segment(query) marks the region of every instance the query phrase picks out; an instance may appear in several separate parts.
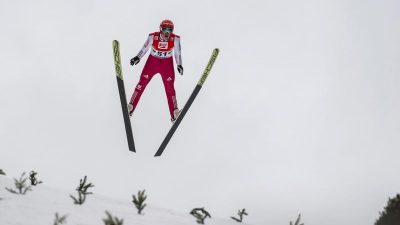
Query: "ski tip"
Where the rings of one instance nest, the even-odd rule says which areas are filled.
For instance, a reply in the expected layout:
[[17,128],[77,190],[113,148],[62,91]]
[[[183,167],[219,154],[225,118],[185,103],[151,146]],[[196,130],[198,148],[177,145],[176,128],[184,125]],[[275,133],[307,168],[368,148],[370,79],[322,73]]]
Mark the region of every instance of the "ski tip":
[[219,50],[220,52],[219,48],[214,48],[213,53],[212,51],[212,56],[215,57],[217,57],[219,54]]

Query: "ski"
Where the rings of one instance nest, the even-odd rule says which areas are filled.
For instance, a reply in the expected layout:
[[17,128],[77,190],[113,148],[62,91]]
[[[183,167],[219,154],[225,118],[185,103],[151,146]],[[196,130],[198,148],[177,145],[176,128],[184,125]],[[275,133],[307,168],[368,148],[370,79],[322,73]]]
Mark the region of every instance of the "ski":
[[219,53],[219,49],[215,48],[213,51],[209,61],[201,77],[191,95],[187,101],[185,105],[180,114],[170,129],[155,155],[155,157],[160,156],[162,154],[173,135],[189,109],[202,87],[212,68],[217,57]]
[[129,114],[128,115],[127,103],[124,84],[123,79],[123,75],[122,71],[120,55],[119,43],[116,39],[113,42],[113,47],[114,59],[116,74],[117,81],[119,93],[123,116],[125,127],[127,139],[129,150],[135,152],[135,148],[132,130]]

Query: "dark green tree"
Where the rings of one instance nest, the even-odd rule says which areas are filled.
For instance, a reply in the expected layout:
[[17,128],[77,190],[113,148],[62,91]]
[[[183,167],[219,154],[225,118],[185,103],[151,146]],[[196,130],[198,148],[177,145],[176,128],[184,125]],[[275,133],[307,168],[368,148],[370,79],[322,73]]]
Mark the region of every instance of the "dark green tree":
[[113,217],[108,211],[106,211],[107,217],[106,219],[103,219],[103,221],[105,224],[106,225],[123,225],[123,219],[118,219],[117,217]]
[[38,172],[32,171],[31,170],[29,178],[31,183],[31,185],[35,186],[44,182],[41,181],[38,181],[36,177],[37,173]]
[[147,198],[147,196],[145,194],[145,190],[141,191],[138,191],[137,198],[134,194],[133,196],[133,200],[132,201],[136,207],[138,211],[138,214],[141,214],[143,209],[146,207],[146,204],[144,203]]
[[[5,173],[1,168],[0,171],[0,175],[7,175]],[[0,198],[1,201],[3,199],[1,198]]]
[[85,201],[86,200],[86,196],[90,194],[94,194],[92,192],[88,192],[88,189],[94,187],[94,186],[92,183],[86,184],[87,178],[87,176],[84,176],[84,180],[80,179],[80,184],[77,188],[76,190],[78,193],[78,198],[73,197],[75,196],[70,195],[70,197],[74,200],[74,204],[82,205]]
[[204,208],[204,207],[200,208],[195,208],[189,213],[192,215],[196,218],[196,222],[200,224],[204,224],[204,220],[208,217],[211,218],[211,216]]
[[389,198],[387,205],[382,212],[379,213],[380,215],[378,219],[376,220],[375,225],[399,225],[400,223],[400,194],[398,194],[393,198]]
[[58,225],[66,223],[66,221],[67,215],[61,216],[61,218],[57,212],[55,215],[55,219],[53,224],[56,225]]
[[239,216],[239,218],[232,217],[230,218],[238,222],[242,222],[243,220],[243,216],[245,215],[247,216],[248,214],[245,210],[245,208],[241,209],[243,210],[238,210],[238,213],[237,213]]
[[302,223],[300,224],[301,215],[299,214],[298,218],[297,219],[294,224],[292,223],[294,222],[290,221],[290,225],[304,225],[304,223]]
[[16,189],[17,190],[15,190],[11,188],[6,188],[6,190],[14,194],[20,194],[25,195],[27,192],[32,190],[30,185],[28,185],[26,181],[27,181],[28,178],[26,176],[25,178],[26,172],[23,172],[19,179],[14,178],[14,182]]

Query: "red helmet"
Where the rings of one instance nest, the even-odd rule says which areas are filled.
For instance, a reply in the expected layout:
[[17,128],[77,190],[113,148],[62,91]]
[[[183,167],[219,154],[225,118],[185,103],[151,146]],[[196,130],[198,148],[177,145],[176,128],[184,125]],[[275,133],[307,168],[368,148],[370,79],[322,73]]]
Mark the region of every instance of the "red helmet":
[[172,21],[168,19],[163,20],[160,24],[160,29],[165,28],[169,28],[173,29],[174,27],[174,25]]

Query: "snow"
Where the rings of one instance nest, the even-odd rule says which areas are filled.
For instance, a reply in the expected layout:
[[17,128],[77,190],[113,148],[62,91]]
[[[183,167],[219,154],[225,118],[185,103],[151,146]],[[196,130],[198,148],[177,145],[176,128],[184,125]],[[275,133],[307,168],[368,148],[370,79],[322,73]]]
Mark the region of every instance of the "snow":
[[[132,202],[132,196],[129,196],[125,199],[116,199],[109,196],[96,195],[95,187],[91,190],[95,193],[87,196],[86,202],[82,205],[75,205],[69,195],[76,195],[75,187],[72,184],[70,190],[65,190],[49,187],[44,184],[37,185],[25,195],[12,194],[5,190],[5,187],[14,188],[14,183],[9,177],[0,176],[0,225],[28,225],[53,224],[56,212],[61,216],[67,215],[66,225],[85,225],[104,224],[103,220],[107,217],[105,211],[110,212],[112,216],[123,220],[124,224],[147,225],[184,225],[197,224],[195,218],[189,214],[191,208],[186,212],[179,212],[169,209],[165,209],[149,204],[144,210],[140,216],[136,209]],[[217,218],[213,217],[205,219],[205,224],[214,225],[234,225],[238,223],[228,218]],[[148,198],[151,198],[151,193],[148,193]],[[132,195],[137,193],[137,191],[133,191]],[[116,186],[117,193],[118,186]]]

